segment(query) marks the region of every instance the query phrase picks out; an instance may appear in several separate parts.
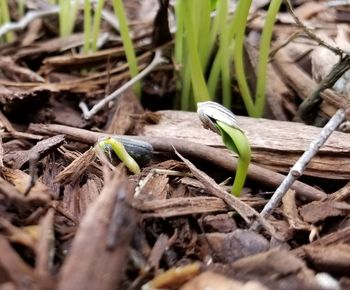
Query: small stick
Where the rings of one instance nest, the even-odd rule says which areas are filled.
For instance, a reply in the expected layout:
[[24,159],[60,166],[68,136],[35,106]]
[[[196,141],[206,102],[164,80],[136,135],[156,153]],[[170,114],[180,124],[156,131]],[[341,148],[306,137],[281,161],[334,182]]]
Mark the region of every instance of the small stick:
[[295,180],[299,178],[303,173],[306,167],[313,157],[316,155],[320,148],[326,141],[329,137],[342,122],[345,118],[345,112],[343,109],[339,109],[333,116],[326,125],[321,131],[317,138],[312,141],[307,149],[300,158],[291,169],[286,177],[277,189],[269,201],[262,210],[261,215],[265,218],[272,214],[272,213],[279,205],[283,197],[286,193],[291,187]]
[[3,24],[5,25],[0,26],[0,37],[4,35],[9,32],[20,30],[24,29],[30,22],[38,18],[44,17],[45,16],[54,15],[59,13],[60,9],[59,7],[55,6],[50,9],[42,11],[31,11],[27,13],[26,14],[20,21],[16,22],[10,22]]
[[297,16],[294,12],[293,7],[290,1],[291,0],[283,0],[286,5],[288,11],[291,15],[296,23],[311,39],[315,41],[320,45],[328,49],[337,55],[341,56],[342,57],[344,53],[349,54],[338,47],[334,47],[321,39],[303,24],[303,23]]
[[110,102],[128,89],[137,82],[143,78],[152,71],[159,65],[166,62],[166,59],[162,57],[161,50],[157,49],[155,53],[155,55],[151,63],[141,72],[118,89],[111,94],[107,96],[101,100],[90,109],[92,110],[88,110],[86,103],[82,102],[79,103],[79,106],[83,112],[84,117],[85,119],[89,119],[93,116]]

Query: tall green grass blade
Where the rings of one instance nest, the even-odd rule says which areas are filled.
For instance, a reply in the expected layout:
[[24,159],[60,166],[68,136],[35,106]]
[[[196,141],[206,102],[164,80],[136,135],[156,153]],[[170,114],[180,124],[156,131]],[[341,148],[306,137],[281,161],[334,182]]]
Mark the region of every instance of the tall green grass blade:
[[207,65],[209,60],[210,46],[209,47],[210,41],[210,33],[211,19],[210,15],[211,11],[211,5],[210,1],[206,0],[197,0],[199,6],[197,6],[197,10],[198,10],[200,15],[198,23],[199,32],[198,35],[198,51],[200,56],[200,60],[203,72],[205,73]]
[[220,32],[219,39],[221,54],[220,61],[221,59],[221,73],[222,93],[223,105],[230,109],[232,104],[231,97],[231,87],[230,64],[230,59],[229,42],[228,35],[229,37],[228,14],[228,4],[229,4],[227,0],[221,0],[219,6],[220,4],[220,10],[222,10],[222,16],[220,19]]
[[[1,23],[6,23],[11,21],[10,16],[9,9],[8,5],[7,0],[0,0],[0,9],[1,19]],[[8,42],[12,42],[15,38],[14,34],[11,32],[7,32],[9,33],[5,34],[5,41]]]
[[85,53],[89,53],[91,50],[91,1],[89,0],[84,0],[84,43],[83,52]]
[[235,14],[235,24],[237,27],[235,33],[235,37],[234,60],[236,76],[237,80],[244,103],[248,113],[251,116],[257,117],[258,115],[255,109],[254,103],[247,81],[246,75],[244,69],[244,60],[243,53],[245,32],[247,21],[252,0],[240,0],[237,7]]
[[[121,38],[123,43],[127,61],[129,66],[131,77],[135,77],[138,73],[138,69],[136,57],[133,44],[130,36],[129,31],[126,15],[122,1],[123,0],[113,0],[113,5],[115,13],[119,21]],[[141,93],[141,86],[139,81],[133,87],[135,94],[140,97]]]
[[101,22],[102,11],[104,4],[104,0],[98,0],[97,5],[97,6],[95,9],[93,23],[92,36],[91,49],[93,52],[97,51],[97,43],[99,35]]
[[266,100],[266,86],[267,70],[269,55],[270,46],[273,29],[277,14],[281,6],[282,0],[271,0],[267,13],[260,42],[259,59],[257,69],[257,81],[255,101],[255,108],[257,117],[261,117],[264,112],[264,108]]
[[211,99],[208,92],[204,78],[203,72],[201,68],[200,58],[197,49],[198,46],[196,34],[196,30],[194,26],[194,22],[193,15],[191,12],[191,7],[189,1],[185,1],[182,7],[183,8],[181,12],[184,16],[184,21],[186,37],[186,41],[189,58],[189,63],[191,67],[191,77],[194,94],[195,102],[209,101]]

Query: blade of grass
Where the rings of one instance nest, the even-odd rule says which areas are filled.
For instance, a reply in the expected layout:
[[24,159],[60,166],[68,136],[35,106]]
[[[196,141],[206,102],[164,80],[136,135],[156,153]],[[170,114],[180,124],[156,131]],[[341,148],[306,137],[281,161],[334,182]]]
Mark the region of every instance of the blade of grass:
[[[10,22],[10,15],[7,0],[0,0],[0,9],[1,19],[2,23],[5,23]],[[13,41],[15,37],[13,33],[11,32],[10,32],[6,34],[5,37],[6,42],[11,42]]]
[[[128,62],[131,76],[134,77],[138,74],[138,69],[137,64],[136,57],[132,41],[130,36],[129,31],[126,15],[123,4],[121,0],[113,0],[113,5],[115,13],[119,21],[120,29],[120,33],[124,48],[127,61]],[[140,97],[141,93],[141,86],[139,81],[133,87],[135,94]]]
[[222,94],[223,105],[228,108],[231,108],[232,101],[231,96],[231,88],[230,65],[230,60],[229,41],[228,37],[229,33],[229,27],[227,22],[228,14],[228,0],[221,0],[219,5],[222,15],[220,19],[220,29],[219,40],[221,53],[220,62],[221,72]]
[[83,51],[85,54],[90,52],[91,51],[90,47],[91,49],[91,4],[90,0],[84,0],[84,44]]
[[207,64],[209,60],[209,52],[210,34],[211,16],[210,18],[211,9],[211,5],[210,1],[204,0],[197,0],[198,4],[197,9],[200,15],[198,23],[198,51],[200,56],[200,60],[203,72],[205,73]]
[[197,44],[196,29],[195,31],[194,25],[193,16],[191,12],[191,7],[189,1],[184,1],[184,5],[182,7],[181,13],[183,13],[184,25],[185,25],[186,41],[189,58],[189,63],[191,67],[191,78],[194,92],[195,102],[207,101],[211,99],[208,92],[201,67],[199,55],[197,49],[198,45]]
[[234,58],[235,69],[237,81],[240,89],[245,106],[249,115],[254,117],[258,115],[256,112],[254,104],[250,90],[247,82],[246,75],[244,69],[244,61],[243,52],[245,31],[250,7],[253,0],[240,0],[237,7],[235,14],[235,21],[234,25],[237,25],[235,36],[235,45],[233,54]]
[[92,40],[91,49],[94,53],[97,49],[97,42],[100,30],[101,19],[103,6],[104,6],[104,0],[98,0],[97,5],[97,6],[95,9],[93,23],[92,36]]
[[269,53],[271,40],[273,29],[277,14],[281,6],[282,0],[271,0],[267,13],[260,42],[259,55],[257,70],[257,80],[255,102],[255,108],[257,117],[263,116],[266,99],[265,91],[266,89],[266,80],[267,68],[269,57]]

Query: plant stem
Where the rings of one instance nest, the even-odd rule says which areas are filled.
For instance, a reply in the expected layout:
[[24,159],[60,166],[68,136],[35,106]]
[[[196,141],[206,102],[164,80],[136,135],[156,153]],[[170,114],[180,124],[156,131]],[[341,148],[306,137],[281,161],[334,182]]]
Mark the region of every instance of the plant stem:
[[[137,62],[133,45],[129,32],[127,20],[122,0],[113,0],[113,5],[115,13],[119,21],[120,29],[120,33],[124,48],[127,61],[129,65],[131,77],[134,78],[138,73]],[[140,82],[136,82],[133,87],[135,94],[140,97],[141,93],[141,87]]]
[[200,56],[200,60],[203,72],[207,71],[206,70],[206,68],[209,58],[209,52],[210,34],[211,16],[210,18],[211,9],[211,5],[210,1],[197,0],[197,9],[199,13],[198,30],[198,48],[197,48]]
[[240,0],[237,7],[235,14],[235,22],[237,26],[235,36],[234,61],[237,81],[240,89],[245,106],[249,115],[252,116],[257,116],[254,104],[250,90],[247,81],[244,69],[244,63],[243,52],[245,31],[250,7],[253,0]]
[[90,0],[84,0],[84,44],[83,51],[85,54],[90,52],[91,42],[91,4]]
[[91,49],[93,52],[97,51],[97,42],[99,34],[100,28],[101,19],[102,11],[104,4],[104,0],[98,0],[97,5],[97,6],[95,9],[93,23],[92,36],[91,45]]
[[229,41],[228,37],[229,31],[229,27],[227,22],[228,10],[228,0],[221,0],[219,5],[222,11],[222,15],[220,19],[220,33],[219,37],[220,45],[220,50],[222,54],[220,58],[221,73],[222,93],[223,105],[230,110],[232,101],[231,98],[231,87],[230,66],[230,62]]
[[260,41],[259,58],[257,69],[257,81],[255,101],[255,107],[257,118],[263,116],[266,97],[265,95],[266,85],[266,78],[269,55],[270,44],[273,30],[273,28],[277,14],[279,10],[282,0],[271,0],[267,13]]
[[[2,23],[6,23],[10,22],[10,15],[7,0],[0,0],[0,4],[1,18]],[[12,42],[14,39],[14,34],[9,32],[9,33],[6,34],[5,37],[6,42]]]
[[216,121],[218,127],[221,132],[221,134],[224,143],[227,148],[237,153],[238,155],[238,159],[236,172],[233,185],[231,191],[234,196],[239,196],[241,192],[245,182],[251,157],[251,151],[248,139],[242,131],[236,128],[231,127],[225,123],[218,121]]
[[197,37],[195,31],[193,20],[193,16],[191,12],[191,7],[189,1],[184,1],[184,5],[180,6],[184,9],[180,10],[183,15],[184,23],[187,35],[187,48],[190,60],[189,63],[191,67],[191,76],[193,88],[194,92],[195,102],[207,101],[211,99],[208,92],[204,78],[203,72],[201,68],[200,60],[197,49],[198,45],[197,44]]
[[135,174],[141,173],[140,172],[140,168],[136,161],[132,158],[126,150],[123,144],[114,138],[109,137],[109,138],[99,142],[98,144],[103,151],[106,147],[110,146],[114,152],[115,152],[118,157],[125,165],[129,170]]

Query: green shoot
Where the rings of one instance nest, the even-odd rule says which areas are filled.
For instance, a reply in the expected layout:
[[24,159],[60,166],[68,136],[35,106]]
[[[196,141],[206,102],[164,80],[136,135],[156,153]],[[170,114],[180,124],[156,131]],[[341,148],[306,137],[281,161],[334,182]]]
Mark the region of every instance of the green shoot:
[[136,161],[132,158],[126,150],[123,144],[114,138],[109,137],[97,143],[98,147],[103,151],[108,154],[110,150],[113,150],[118,157],[124,164],[132,173],[137,174],[141,171],[139,166]]
[[251,156],[251,151],[249,143],[247,138],[244,133],[240,130],[236,128],[230,126],[225,123],[218,121],[216,121],[217,126],[220,130],[223,142],[227,148],[233,151],[238,154],[238,159],[236,173],[234,181],[232,188],[231,193],[236,196],[240,196],[243,187],[246,179],[248,168],[250,162]]
[[73,3],[69,0],[59,0],[60,11],[59,14],[59,32],[61,37],[65,37],[70,36],[72,32],[74,27],[76,17],[79,4],[79,1],[77,0]]
[[198,40],[195,29],[193,15],[189,1],[183,0],[177,0],[185,2],[181,5],[181,12],[183,15],[184,24],[186,29],[187,34],[186,41],[187,49],[189,57],[189,64],[191,67],[191,79],[193,86],[195,101],[200,102],[207,101],[211,99],[208,92],[204,78],[204,77],[197,48],[198,46]]
[[271,0],[268,11],[266,17],[260,42],[259,57],[257,72],[257,81],[255,101],[255,106],[256,116],[259,117],[263,116],[266,97],[265,98],[266,83],[266,77],[269,54],[270,45],[274,23],[281,4],[282,0]]
[[91,40],[91,1],[89,0],[84,0],[84,43],[83,52],[86,53],[90,52]]
[[25,0],[18,0],[18,4],[17,5],[18,9],[18,13],[20,17],[23,17],[25,10]]
[[244,60],[243,56],[244,40],[246,26],[250,8],[252,0],[240,0],[236,9],[234,21],[237,25],[235,36],[234,61],[237,81],[240,89],[245,106],[249,115],[258,117],[255,111],[255,108],[251,93],[248,85],[247,80],[244,69]]
[[223,105],[228,108],[231,108],[231,85],[230,66],[230,62],[229,41],[228,37],[229,31],[229,26],[227,25],[228,7],[228,1],[220,1],[219,5],[223,15],[220,20],[220,33],[219,37],[220,49],[220,53],[222,53],[222,57],[220,58],[222,91]]
[[[115,13],[119,21],[121,38],[123,43],[124,48],[127,61],[129,65],[130,73],[132,78],[138,74],[138,69],[136,57],[132,41],[129,32],[127,20],[122,0],[113,0],[113,5]],[[141,86],[138,81],[133,87],[134,91],[137,96],[141,96]]]
[[[9,9],[8,5],[7,0],[0,0],[0,24],[10,22],[10,16]],[[8,32],[5,36],[6,43],[7,42],[11,42],[13,41],[15,37],[13,33],[12,32]]]
[[249,142],[243,131],[239,127],[236,121],[235,115],[229,110],[217,103],[209,101],[211,102],[203,102],[197,104],[197,113],[204,127],[209,129],[221,135],[223,142],[228,149],[237,153],[238,159],[235,177],[231,192],[234,196],[239,196],[241,192],[245,182],[251,157],[251,151]]
[[96,50],[97,52],[97,42],[100,30],[101,19],[103,6],[104,4],[104,0],[98,0],[97,5],[96,9],[95,7],[95,12],[93,22],[92,36],[91,45],[91,51],[95,52]]

